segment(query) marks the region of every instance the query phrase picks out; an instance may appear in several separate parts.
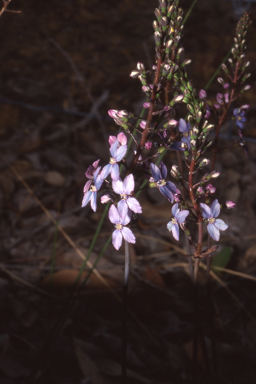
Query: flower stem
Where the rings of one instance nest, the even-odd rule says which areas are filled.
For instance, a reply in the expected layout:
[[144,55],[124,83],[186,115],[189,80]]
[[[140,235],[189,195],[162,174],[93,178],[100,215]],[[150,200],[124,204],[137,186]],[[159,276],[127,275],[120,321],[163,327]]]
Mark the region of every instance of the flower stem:
[[125,260],[124,271],[123,292],[122,314],[122,384],[126,384],[127,382],[127,309],[128,289],[129,271],[130,263],[130,259],[129,244],[126,240],[125,243]]

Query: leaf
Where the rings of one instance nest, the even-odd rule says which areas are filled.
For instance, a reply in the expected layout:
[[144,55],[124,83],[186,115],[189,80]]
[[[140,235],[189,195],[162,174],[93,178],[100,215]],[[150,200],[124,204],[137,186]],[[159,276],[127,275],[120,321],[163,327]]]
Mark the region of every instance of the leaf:
[[[225,268],[229,262],[231,257],[232,249],[231,247],[225,247],[217,254],[216,254],[212,260],[211,267],[218,267]],[[217,273],[219,272],[214,272]]]

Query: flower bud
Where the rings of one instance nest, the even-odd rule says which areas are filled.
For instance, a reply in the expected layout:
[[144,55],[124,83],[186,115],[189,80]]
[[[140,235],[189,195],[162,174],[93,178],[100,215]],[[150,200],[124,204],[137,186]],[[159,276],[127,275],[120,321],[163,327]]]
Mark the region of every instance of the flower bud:
[[135,78],[137,78],[139,76],[140,72],[138,71],[132,71],[130,75],[130,77]]
[[226,203],[226,207],[229,209],[233,208],[237,205],[235,203],[231,201],[227,201]]
[[201,168],[209,164],[210,160],[205,158],[200,162],[199,167]]
[[137,64],[137,69],[140,71],[145,71],[145,67],[143,63],[139,62]]
[[217,172],[215,171],[211,173],[211,177],[214,178],[215,178],[219,177],[220,173],[221,172]]

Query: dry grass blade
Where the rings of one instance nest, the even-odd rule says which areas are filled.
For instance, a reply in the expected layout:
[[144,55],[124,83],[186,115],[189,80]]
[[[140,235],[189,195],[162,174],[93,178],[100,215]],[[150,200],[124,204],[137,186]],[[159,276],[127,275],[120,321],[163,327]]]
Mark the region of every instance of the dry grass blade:
[[153,240],[159,243],[167,246],[174,249],[175,250],[186,256],[187,256],[187,252],[181,248],[171,243],[164,240],[160,239],[156,237],[144,235],[142,234],[136,233],[136,237],[139,237],[144,239]]
[[7,274],[11,279],[15,280],[24,285],[25,285],[41,294],[45,295],[54,299],[60,300],[59,299],[59,298],[41,289],[26,281],[21,278],[8,270],[1,264],[0,265],[0,270]]
[[224,268],[216,266],[212,266],[211,268],[224,272],[228,273],[229,274],[237,276],[251,280],[256,281],[256,277],[240,272]]

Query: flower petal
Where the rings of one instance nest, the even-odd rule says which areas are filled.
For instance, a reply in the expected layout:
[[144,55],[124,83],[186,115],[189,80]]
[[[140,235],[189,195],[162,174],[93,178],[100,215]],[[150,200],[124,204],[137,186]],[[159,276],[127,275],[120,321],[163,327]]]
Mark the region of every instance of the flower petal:
[[129,228],[125,227],[123,227],[121,231],[124,238],[127,242],[134,244],[136,241],[135,235],[133,233]]
[[119,179],[119,165],[116,163],[112,165],[111,172],[111,176],[112,180],[116,181],[117,180]]
[[129,174],[124,180],[123,184],[124,186],[124,193],[128,195],[130,195],[133,190],[134,192],[134,176],[131,174]]
[[167,224],[167,228],[170,232],[172,230],[173,222],[171,221],[170,220]]
[[112,166],[111,164],[107,164],[107,165],[103,167],[101,174],[101,176],[103,180],[106,179],[111,171]]
[[112,157],[115,157],[118,147],[119,143],[118,139],[117,141],[116,139],[112,145],[111,145],[110,149],[110,153]]
[[169,200],[172,202],[173,202],[173,195],[169,189],[165,186],[161,186],[160,188],[159,186],[159,191]]
[[173,205],[172,209],[172,213],[175,218],[176,216],[176,215],[179,211],[179,204],[177,203]]
[[120,200],[117,205],[117,207],[120,217],[120,223],[123,225],[125,225],[129,223],[130,222],[130,218],[128,214],[128,207],[126,201],[122,200]]
[[123,237],[121,231],[116,229],[112,234],[112,243],[115,249],[118,250],[121,246]]
[[120,132],[117,136],[117,138],[119,141],[121,145],[126,145],[127,143],[127,139],[126,135],[122,132]]
[[159,168],[160,168],[161,175],[162,177],[160,178],[165,179],[166,179],[167,175],[167,168],[163,162],[162,161]]
[[104,180],[104,177],[103,179],[101,174],[100,173],[95,181],[95,186],[97,190],[97,192],[100,188]]
[[89,192],[86,192],[83,198],[82,203],[82,207],[85,207],[91,199],[92,197],[93,192],[91,191],[87,191]]
[[214,224],[210,223],[207,225],[207,229],[210,236],[211,237],[216,241],[219,241],[220,236],[220,232],[219,231]]
[[92,180],[88,180],[85,185],[83,190],[83,194],[84,193],[88,192],[92,183]]
[[176,222],[176,224],[173,224],[172,229],[171,229],[173,237],[178,241],[179,239],[179,226]]
[[121,219],[118,211],[114,204],[112,204],[110,208],[108,213],[109,219],[113,224],[116,224],[121,222]]
[[121,145],[117,150],[115,156],[114,156],[117,162],[121,161],[125,155],[127,151],[127,145]]
[[210,208],[210,207],[203,203],[200,203],[200,206],[202,210],[202,214],[204,218],[208,219],[208,218],[212,217],[212,212]]
[[181,224],[184,223],[185,220],[189,213],[189,211],[187,210],[183,210],[179,212],[178,212],[176,216],[177,221]]
[[97,208],[97,192],[92,192],[92,196],[91,200],[90,204],[91,202],[91,207],[94,212],[96,212]]
[[181,118],[179,121],[179,131],[183,133],[187,132],[187,124],[185,120]]
[[216,219],[215,223],[214,224],[218,229],[223,231],[227,229],[228,227],[228,226],[224,221],[220,219]]
[[215,199],[212,204],[211,207],[212,217],[216,218],[217,217],[219,216],[220,212],[220,205],[217,199]]
[[161,174],[159,169],[154,163],[150,163],[150,167],[153,178],[155,182],[159,182],[157,181],[161,180]]
[[112,183],[112,187],[115,193],[120,194],[120,195],[125,193],[124,191],[124,187],[123,182],[119,179],[117,180],[113,180]]
[[142,208],[140,204],[136,198],[130,197],[126,200],[128,206],[133,212],[138,213],[142,213]]
[[177,189],[174,183],[173,183],[169,181],[166,182],[166,186],[173,194],[177,194]]

